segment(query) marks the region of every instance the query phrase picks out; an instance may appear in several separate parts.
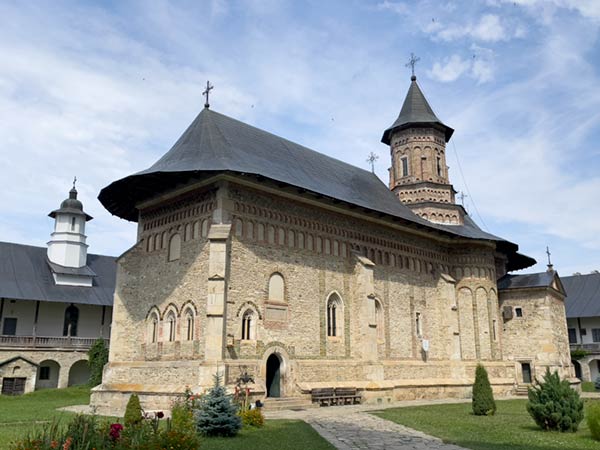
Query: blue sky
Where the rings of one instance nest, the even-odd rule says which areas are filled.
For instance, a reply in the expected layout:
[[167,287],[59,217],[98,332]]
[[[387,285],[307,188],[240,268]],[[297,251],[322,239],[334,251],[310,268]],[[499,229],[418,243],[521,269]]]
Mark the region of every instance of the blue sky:
[[54,224],[46,215],[66,197],[74,174],[87,212],[96,218],[88,225],[90,252],[118,255],[135,241],[135,225],[109,215],[96,199],[100,189],[117,179],[147,167],[168,150],[203,106],[202,90],[208,78],[214,85],[211,108],[355,165],[367,168],[366,157],[372,151],[379,155],[375,171],[386,184],[390,151],[380,141],[382,132],[396,119],[410,82],[410,71],[404,66],[412,51],[421,58],[416,69],[419,84],[440,119],[456,130],[447,150],[451,181],[457,190],[469,193],[464,203],[482,228],[519,244],[522,251],[541,262],[530,270],[544,270],[546,245],[551,247],[553,262],[562,275],[600,269],[600,209],[597,202],[600,191],[600,0],[363,1],[212,1],[178,2],[0,2],[0,66],[0,168],[4,182],[0,195],[0,240],[45,245]]

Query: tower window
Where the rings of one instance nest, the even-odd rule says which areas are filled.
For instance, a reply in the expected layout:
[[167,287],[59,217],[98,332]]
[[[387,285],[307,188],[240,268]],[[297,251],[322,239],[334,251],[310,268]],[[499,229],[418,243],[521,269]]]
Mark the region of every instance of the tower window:
[[437,172],[438,176],[442,176],[441,163],[441,158],[439,157],[437,157]]
[[63,336],[77,336],[77,331],[79,315],[79,309],[72,304],[66,308],[64,316],[63,332]]
[[515,316],[518,317],[522,317],[523,315],[523,313],[522,308],[518,307],[516,307],[515,310]]
[[74,217],[72,217],[71,222],[71,231],[74,231],[75,229],[76,218]]
[[407,157],[403,157],[402,159],[401,157],[402,171],[402,176],[404,177],[408,176],[409,173],[408,168],[408,159]]

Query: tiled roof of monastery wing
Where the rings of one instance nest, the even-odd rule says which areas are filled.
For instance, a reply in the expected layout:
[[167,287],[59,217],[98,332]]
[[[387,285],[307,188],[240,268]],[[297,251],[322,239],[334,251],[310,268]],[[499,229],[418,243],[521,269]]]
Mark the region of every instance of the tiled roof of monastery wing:
[[108,256],[88,254],[87,264],[90,270],[95,274],[92,287],[55,285],[47,256],[47,248],[4,242],[0,242],[0,297],[19,300],[33,300],[107,306],[112,306],[115,287],[117,263],[116,258]]
[[577,275],[561,278],[567,294],[565,305],[566,309],[566,314],[568,318],[585,317],[595,317],[600,316],[600,274],[596,273],[582,275]]
[[[371,172],[330,157],[293,142],[211,110],[205,107],[169,151],[149,168],[112,183],[101,191],[98,198],[108,211],[124,219],[136,222],[138,218],[137,204],[192,180],[219,173],[233,173],[259,176],[385,215],[401,219],[406,222],[446,234],[474,239],[493,240],[505,245],[509,253],[516,252],[517,246],[483,231],[468,218],[463,226],[434,224],[417,216],[395,196],[381,180]],[[534,260],[528,258],[524,267],[533,264]]]
[[508,274],[502,277],[498,282],[498,289],[538,288],[536,287],[549,287],[552,283],[555,276],[555,271],[550,272],[546,272],[530,274],[526,274],[512,275]]
[[389,128],[385,130],[381,141],[386,144],[390,144],[391,135],[393,131],[416,126],[433,126],[443,131],[447,142],[453,134],[454,130],[446,125],[437,117],[433,111],[416,81],[416,77],[411,77],[411,84],[399,115],[395,122]]

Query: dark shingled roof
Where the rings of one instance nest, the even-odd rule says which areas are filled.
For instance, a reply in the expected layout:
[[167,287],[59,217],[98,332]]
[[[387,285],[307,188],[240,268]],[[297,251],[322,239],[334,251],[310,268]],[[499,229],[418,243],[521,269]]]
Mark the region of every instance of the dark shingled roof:
[[369,171],[353,166],[206,108],[200,113],[170,150],[148,169],[114,182],[101,191],[98,198],[108,211],[124,219],[136,222],[138,218],[137,204],[189,182],[219,173],[232,173],[263,177],[372,211],[403,220],[408,223],[455,236],[496,241],[508,255],[512,270],[526,267],[535,264],[535,260],[524,256],[515,258],[517,246],[496,236],[483,232],[472,220],[466,219],[464,226],[442,225],[434,224],[419,217],[400,201],[379,178]]
[[586,317],[596,317],[600,316],[600,274],[596,273],[591,274],[570,276],[561,278],[567,294],[565,306],[566,306],[566,314],[568,318]]
[[108,256],[88,254],[87,264],[90,270],[95,274],[92,287],[55,285],[47,256],[47,248],[4,242],[0,242],[0,297],[11,299],[73,303],[106,306],[112,306],[116,277],[116,258]]
[[452,135],[454,130],[446,125],[437,118],[416,81],[416,76],[411,77],[411,84],[399,115],[395,122],[385,131],[381,141],[389,146],[391,139],[392,132],[412,127],[432,126],[439,129],[444,132],[446,142],[448,142]]
[[556,272],[552,271],[546,271],[546,272],[530,274],[514,275],[507,274],[498,280],[498,289],[514,289],[525,288],[548,287],[551,285],[555,278]]

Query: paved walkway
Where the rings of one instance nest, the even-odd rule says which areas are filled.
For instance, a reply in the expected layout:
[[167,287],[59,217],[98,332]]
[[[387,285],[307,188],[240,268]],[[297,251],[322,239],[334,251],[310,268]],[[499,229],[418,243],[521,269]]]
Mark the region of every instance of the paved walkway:
[[265,411],[265,417],[270,418],[279,418],[303,420],[312,426],[321,436],[332,444],[338,450],[370,449],[379,450],[385,449],[404,450],[466,450],[461,447],[444,443],[439,439],[402,425],[374,416],[368,412],[395,407],[402,407],[437,404],[470,402],[470,400],[443,400],[411,401],[398,402],[387,405],[364,405],[323,407],[298,411]]

